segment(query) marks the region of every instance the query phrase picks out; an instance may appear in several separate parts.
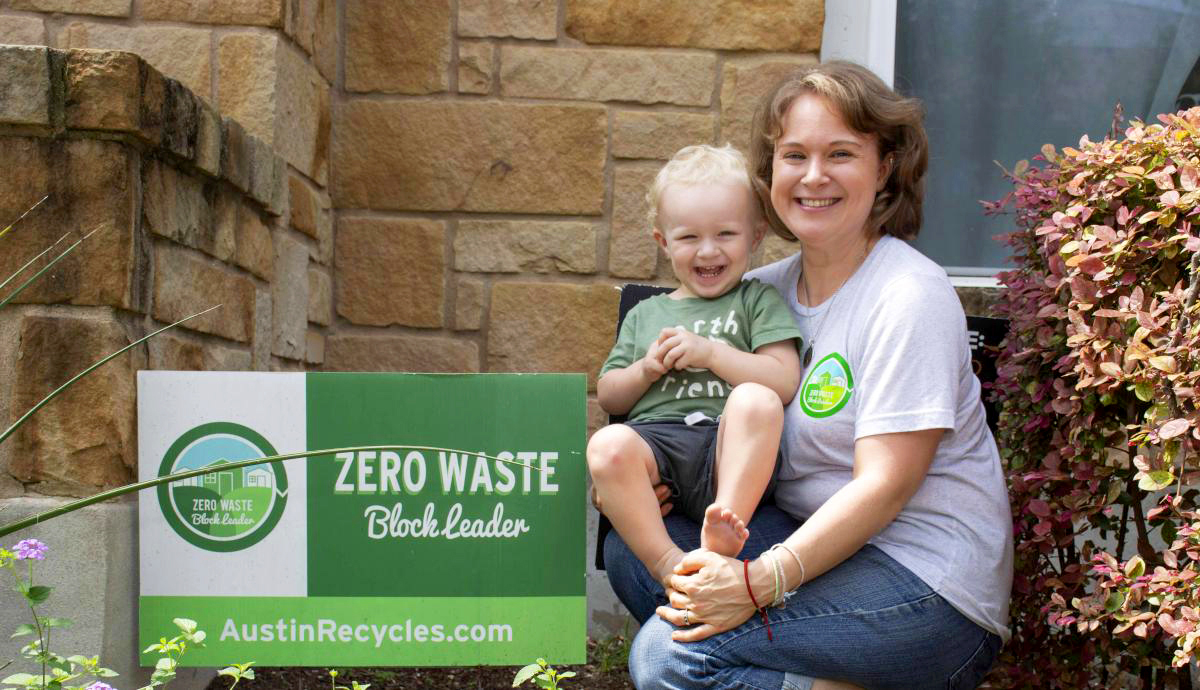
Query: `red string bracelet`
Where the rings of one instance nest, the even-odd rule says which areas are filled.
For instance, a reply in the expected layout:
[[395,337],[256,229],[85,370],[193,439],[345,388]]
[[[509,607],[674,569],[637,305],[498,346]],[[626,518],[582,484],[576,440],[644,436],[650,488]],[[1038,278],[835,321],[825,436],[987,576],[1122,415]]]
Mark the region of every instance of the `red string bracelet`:
[[755,609],[760,613],[767,632],[768,641],[773,641],[773,638],[765,608],[759,606],[756,600],[749,582],[749,574],[748,570],[750,561],[747,559],[743,559],[745,580],[748,593]]

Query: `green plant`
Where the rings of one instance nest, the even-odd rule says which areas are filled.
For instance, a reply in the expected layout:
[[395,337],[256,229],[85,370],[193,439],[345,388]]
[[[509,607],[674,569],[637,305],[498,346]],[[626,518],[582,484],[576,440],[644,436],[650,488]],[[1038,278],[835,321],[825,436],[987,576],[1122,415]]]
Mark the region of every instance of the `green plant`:
[[336,680],[339,675],[339,671],[335,669],[330,669],[329,673],[331,680],[331,690],[367,690],[370,686],[370,684],[361,684],[356,681],[351,681],[351,687],[337,685]]
[[1007,236],[1016,268],[999,276],[1006,287],[996,311],[1011,322],[999,359],[995,398],[1001,404],[997,438],[1008,478],[1014,522],[1016,568],[1011,606],[1013,634],[990,681],[1001,687],[1075,688],[1109,686],[1125,674],[1140,675],[1144,687],[1191,686],[1186,669],[1200,637],[1200,513],[1196,512],[1200,481],[1200,412],[1195,391],[1200,379],[1200,332],[1196,301],[1200,276],[1200,107],[1147,124],[1137,122],[1097,143],[1083,137],[1078,148],[1044,147],[1038,164],[1019,163],[1011,173],[1015,192],[988,210],[1015,207],[1018,230]]
[[[105,678],[116,676],[115,671],[99,666],[99,658],[76,655],[66,657],[53,653],[50,644],[52,630],[69,628],[73,623],[68,619],[41,615],[38,610],[48,599],[53,589],[47,586],[35,584],[34,563],[43,560],[48,550],[45,544],[35,539],[21,540],[11,551],[0,547],[0,568],[9,571],[15,579],[14,590],[20,593],[29,607],[33,623],[18,626],[12,637],[34,636],[33,641],[23,647],[20,653],[39,669],[38,673],[15,673],[0,681],[5,686],[31,689],[68,688],[84,688],[84,685],[70,685],[86,677]],[[27,563],[26,575],[18,572],[18,564],[21,560]],[[101,690],[97,686],[108,687],[102,683],[92,683],[88,689]]]
[[217,675],[226,676],[232,678],[233,682],[230,686],[229,690],[237,686],[241,679],[254,680],[255,676],[254,670],[249,667],[255,662],[246,662],[248,663],[235,664],[219,670]]
[[609,673],[619,669],[625,669],[628,665],[628,659],[632,643],[632,638],[629,634],[630,618],[626,620],[621,632],[595,641],[592,651],[592,656],[599,667],[600,673]]
[[[169,639],[160,637],[160,641],[147,647],[143,653],[154,652],[163,655],[156,663],[149,684],[139,690],[151,690],[156,687],[163,686],[175,679],[179,660],[185,653],[190,645],[202,648],[206,633],[198,628],[196,621],[183,618],[174,618],[173,623],[180,629],[180,634]],[[235,676],[234,686],[242,675]],[[248,677],[254,677],[251,670]],[[250,664],[245,664],[247,670]],[[240,667],[232,667],[236,670]]]
[[532,679],[536,686],[545,690],[557,690],[559,681],[573,677],[577,674],[572,671],[559,672],[551,666],[550,667],[544,659],[540,658],[534,663],[526,666],[517,671],[513,681],[512,687],[517,687]]

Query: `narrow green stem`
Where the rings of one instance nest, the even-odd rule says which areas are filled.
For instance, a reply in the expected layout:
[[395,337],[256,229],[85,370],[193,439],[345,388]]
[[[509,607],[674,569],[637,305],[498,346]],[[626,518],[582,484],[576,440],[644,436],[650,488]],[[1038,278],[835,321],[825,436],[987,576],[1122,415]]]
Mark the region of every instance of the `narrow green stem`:
[[5,235],[30,213],[48,199],[49,195],[45,195],[32,206],[23,213],[14,221],[0,231],[0,238]]
[[[221,471],[232,470],[250,466],[299,458],[374,450],[419,450],[457,452],[466,452],[459,449],[413,445],[368,445],[339,448],[312,450],[244,460],[190,470],[130,484],[105,491],[21,520],[0,526],[0,538],[64,514],[123,495],[164,484]],[[475,452],[468,454],[540,472],[542,468],[516,461]]]
[[80,379],[104,364],[134,347],[159,334],[180,324],[214,310],[223,305],[218,305],[179,320],[144,337],[112,353],[93,364],[57,388],[30,409],[0,435],[0,443],[7,439],[20,426],[29,418],[46,404]]
[[61,243],[71,233],[66,233],[60,237],[57,241],[39,253],[27,262],[11,275],[2,282],[0,282],[0,290],[4,289],[10,283],[27,270],[32,265]]

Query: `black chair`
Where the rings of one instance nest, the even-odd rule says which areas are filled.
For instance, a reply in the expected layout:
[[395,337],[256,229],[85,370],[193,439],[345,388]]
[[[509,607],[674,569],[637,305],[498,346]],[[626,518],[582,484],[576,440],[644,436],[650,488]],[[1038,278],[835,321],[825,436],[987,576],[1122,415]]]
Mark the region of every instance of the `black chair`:
[[[969,344],[971,348],[972,362],[976,374],[985,387],[982,394],[988,424],[994,433],[999,412],[990,400],[988,385],[996,380],[996,360],[1000,343],[1007,331],[1008,321],[1004,319],[974,316],[967,316]],[[670,292],[675,288],[636,284],[628,284],[622,287],[618,311],[617,329],[618,333],[626,315],[637,303],[649,297]],[[602,513],[599,519],[595,552],[595,567],[599,570],[605,570],[603,548],[604,541],[613,526]],[[610,416],[609,423],[620,423],[626,420],[626,416]]]

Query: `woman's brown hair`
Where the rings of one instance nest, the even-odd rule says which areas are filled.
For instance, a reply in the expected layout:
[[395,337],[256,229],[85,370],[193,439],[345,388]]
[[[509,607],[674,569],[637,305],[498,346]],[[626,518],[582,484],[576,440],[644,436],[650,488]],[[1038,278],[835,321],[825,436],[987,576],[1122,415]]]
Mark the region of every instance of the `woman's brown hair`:
[[825,99],[853,130],[876,139],[881,160],[890,155],[892,159],[891,171],[883,189],[878,194],[867,221],[868,229],[904,239],[916,238],[922,222],[923,179],[928,163],[928,143],[923,124],[923,107],[917,99],[903,97],[864,67],[849,62],[834,61],[801,68],[783,78],[761,101],[754,118],[750,157],[755,186],[774,232],[786,240],[796,240],[778,217],[770,201],[775,143],[782,134],[782,121],[792,103],[802,94],[815,94]]

